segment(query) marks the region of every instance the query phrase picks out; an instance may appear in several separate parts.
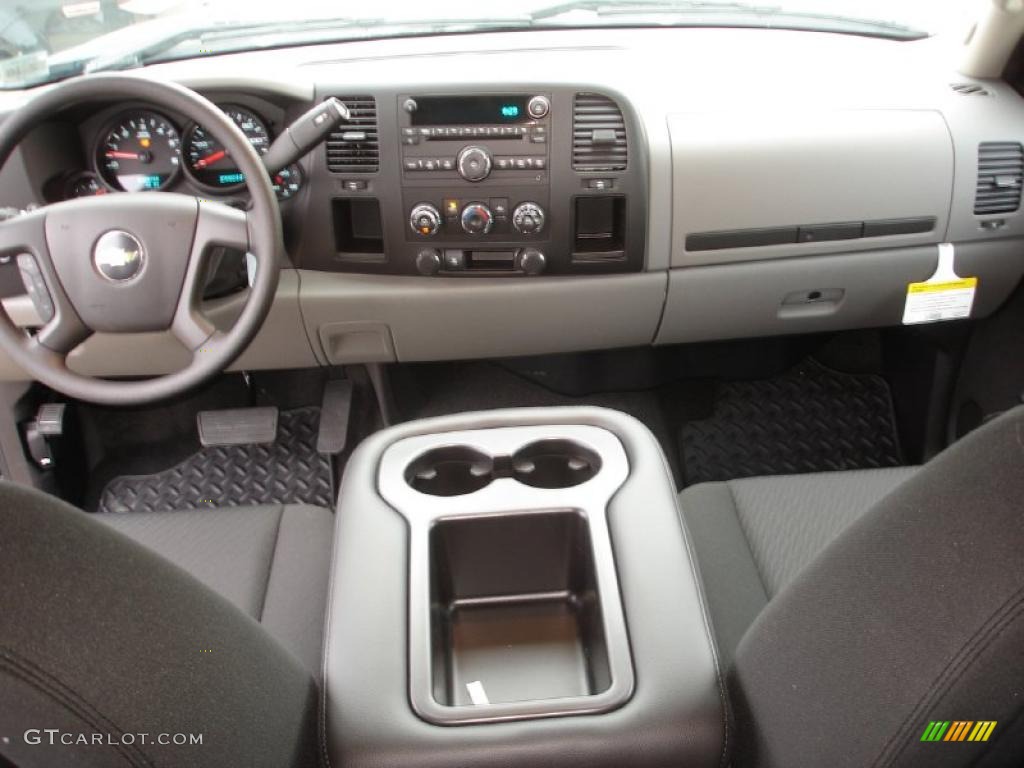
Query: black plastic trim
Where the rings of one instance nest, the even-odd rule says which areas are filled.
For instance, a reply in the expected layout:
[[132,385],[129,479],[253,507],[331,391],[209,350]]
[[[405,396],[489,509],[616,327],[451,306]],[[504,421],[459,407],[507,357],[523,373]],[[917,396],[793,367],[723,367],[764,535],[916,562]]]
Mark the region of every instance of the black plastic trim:
[[878,220],[863,222],[842,222],[784,227],[758,228],[697,233],[689,234],[686,239],[686,251],[701,251],[764,246],[804,242],[814,242],[930,232],[936,225],[936,217],[911,217],[907,218]]

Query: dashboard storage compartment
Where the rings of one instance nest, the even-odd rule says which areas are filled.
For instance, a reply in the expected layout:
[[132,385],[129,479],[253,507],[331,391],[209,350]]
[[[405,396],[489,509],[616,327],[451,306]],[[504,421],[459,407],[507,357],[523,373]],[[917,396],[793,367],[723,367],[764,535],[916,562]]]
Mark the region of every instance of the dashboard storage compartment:
[[447,706],[541,700],[592,695],[608,689],[610,676],[593,555],[586,520],[573,510],[440,521],[431,531],[431,584],[434,699]]

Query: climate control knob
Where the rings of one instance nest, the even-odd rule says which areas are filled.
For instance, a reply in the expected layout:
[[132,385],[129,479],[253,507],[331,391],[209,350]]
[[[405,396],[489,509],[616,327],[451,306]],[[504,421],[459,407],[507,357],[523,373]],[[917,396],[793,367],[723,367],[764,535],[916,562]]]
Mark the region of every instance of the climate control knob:
[[533,202],[523,202],[514,209],[512,216],[512,223],[515,230],[522,234],[531,235],[540,233],[543,229],[545,222],[545,214],[543,209],[537,204]]
[[439,231],[441,223],[441,216],[437,208],[433,205],[429,203],[421,203],[414,206],[410,214],[409,222],[413,231],[422,236],[427,237],[434,235]]
[[464,231],[471,235],[487,234],[491,229],[493,225],[493,215],[490,209],[482,203],[478,202],[473,202],[466,205],[463,209],[461,215],[461,224]]
[[472,182],[478,182],[484,180],[490,174],[492,167],[492,159],[490,153],[484,148],[477,146],[467,146],[461,150],[457,158],[457,170],[461,177]]
[[546,258],[540,250],[533,248],[524,248],[519,252],[518,259],[519,268],[527,275],[537,275],[543,272],[546,267]]

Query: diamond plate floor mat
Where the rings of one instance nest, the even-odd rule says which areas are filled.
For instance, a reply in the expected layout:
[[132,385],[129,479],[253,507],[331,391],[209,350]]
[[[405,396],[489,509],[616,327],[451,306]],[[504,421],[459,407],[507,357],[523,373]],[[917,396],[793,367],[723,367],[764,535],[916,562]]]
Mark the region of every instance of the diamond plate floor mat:
[[896,431],[891,396],[887,383],[880,376],[847,374],[835,371],[809,359],[784,374],[765,380],[722,382],[716,389],[712,417],[683,423],[680,430],[680,451],[686,485],[754,476],[897,466],[903,463]]
[[195,508],[283,503],[305,503],[332,508],[331,472],[330,459],[316,452],[320,408],[312,407],[280,412],[277,438],[273,443],[210,447],[202,449],[172,468],[154,474],[116,477],[107,484],[100,497],[97,511],[123,513],[145,511],[169,511]]

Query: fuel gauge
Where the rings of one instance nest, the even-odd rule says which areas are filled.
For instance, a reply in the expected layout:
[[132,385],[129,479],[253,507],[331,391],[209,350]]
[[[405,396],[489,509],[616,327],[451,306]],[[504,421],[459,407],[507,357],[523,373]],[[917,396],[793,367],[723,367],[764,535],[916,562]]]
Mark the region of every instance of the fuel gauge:
[[108,190],[94,173],[88,172],[82,172],[70,178],[65,186],[65,199],[95,196],[107,194]]

